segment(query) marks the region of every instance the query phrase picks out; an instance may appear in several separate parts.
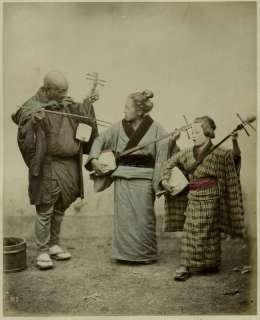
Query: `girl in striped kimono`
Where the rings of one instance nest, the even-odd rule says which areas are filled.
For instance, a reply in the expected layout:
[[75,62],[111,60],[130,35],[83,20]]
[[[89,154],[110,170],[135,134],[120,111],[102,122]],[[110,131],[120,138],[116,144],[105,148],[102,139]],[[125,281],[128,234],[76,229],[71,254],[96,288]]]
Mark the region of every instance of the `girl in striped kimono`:
[[[117,169],[113,172],[112,177],[114,184],[114,212],[113,227],[112,258],[121,261],[127,261],[141,263],[148,263],[156,261],[157,257],[156,226],[156,219],[154,209],[155,194],[159,187],[160,171],[161,162],[167,160],[167,143],[156,142],[148,145],[142,149],[126,156],[120,158]],[[96,139],[91,149],[86,167],[88,169],[93,168],[97,174],[106,173],[106,166],[98,160],[102,151],[110,149],[117,153],[121,152],[141,144],[152,141],[166,133],[161,125],[154,121],[148,114],[153,109],[153,104],[151,100],[153,93],[149,91],[132,93],[127,100],[125,108],[125,116],[122,121],[113,125]]]
[[214,131],[216,128],[214,121],[210,118],[206,116],[204,117],[196,118],[192,127],[192,138],[195,146],[179,152],[169,159],[162,168],[162,185],[164,189],[170,193],[174,190],[168,183],[171,173],[171,168],[178,167],[189,180],[189,186],[183,192],[172,198],[171,207],[166,208],[167,212],[166,231],[183,231],[181,247],[181,266],[176,270],[175,281],[184,281],[194,272],[203,272],[218,271],[221,259],[221,240],[220,233],[223,232],[235,236],[243,236],[244,232],[244,227],[242,198],[239,177],[234,161],[234,155],[232,151],[221,148],[217,148],[211,154],[210,151],[213,146],[211,140],[215,135]]

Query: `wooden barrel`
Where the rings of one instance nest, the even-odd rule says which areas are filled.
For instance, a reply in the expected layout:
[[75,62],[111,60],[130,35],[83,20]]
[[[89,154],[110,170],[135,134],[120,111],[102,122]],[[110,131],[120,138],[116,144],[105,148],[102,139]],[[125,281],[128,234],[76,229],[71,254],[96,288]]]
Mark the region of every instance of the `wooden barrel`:
[[4,255],[3,264],[3,271],[7,273],[13,272],[17,272],[23,270],[27,267],[26,260],[26,243],[24,239],[13,237],[5,237],[3,243],[4,248],[3,251]]

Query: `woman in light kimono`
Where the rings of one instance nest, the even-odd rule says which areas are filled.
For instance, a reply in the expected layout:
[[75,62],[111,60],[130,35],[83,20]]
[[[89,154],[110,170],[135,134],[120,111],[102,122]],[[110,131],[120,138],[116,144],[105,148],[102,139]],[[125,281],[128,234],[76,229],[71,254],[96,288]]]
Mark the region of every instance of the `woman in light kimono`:
[[[142,263],[149,263],[157,260],[156,222],[154,207],[155,193],[158,189],[161,162],[166,160],[167,154],[167,143],[152,143],[140,150],[126,156],[119,160],[117,169],[113,172],[112,177],[114,181],[114,220],[112,250],[112,258],[122,261],[126,261]],[[153,109],[153,104],[151,100],[154,93],[147,91],[130,94],[125,105],[125,116],[122,121],[113,125],[96,139],[91,149],[86,167],[90,169],[93,168],[97,174],[106,172],[106,166],[99,161],[98,159],[102,151],[109,149],[116,153],[120,153],[125,150],[133,147],[156,139],[166,133],[161,125],[154,121],[148,114]]]
[[170,177],[172,168],[177,167],[182,170],[189,181],[189,188],[182,193],[172,198],[171,203],[170,212],[166,213],[172,215],[171,223],[166,231],[183,231],[182,237],[181,254],[181,266],[176,270],[175,281],[184,281],[194,272],[205,272],[218,271],[221,258],[221,240],[220,233],[223,232],[235,236],[243,236],[244,231],[242,198],[238,172],[234,160],[234,151],[221,148],[216,149],[210,153],[212,146],[211,139],[215,137],[214,131],[216,127],[214,121],[210,118],[207,116],[195,119],[192,130],[192,138],[195,146],[179,152],[167,161],[162,170],[162,185],[164,189],[170,193],[173,191],[168,182]]

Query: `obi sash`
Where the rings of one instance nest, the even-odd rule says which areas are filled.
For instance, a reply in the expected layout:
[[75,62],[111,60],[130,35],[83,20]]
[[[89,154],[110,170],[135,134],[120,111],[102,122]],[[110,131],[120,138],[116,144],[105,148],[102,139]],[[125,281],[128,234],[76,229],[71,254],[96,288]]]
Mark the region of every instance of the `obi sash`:
[[205,178],[201,178],[190,181],[189,185],[189,189],[192,190],[197,190],[204,189],[216,186],[217,184],[218,183],[216,178],[212,177],[207,177]]

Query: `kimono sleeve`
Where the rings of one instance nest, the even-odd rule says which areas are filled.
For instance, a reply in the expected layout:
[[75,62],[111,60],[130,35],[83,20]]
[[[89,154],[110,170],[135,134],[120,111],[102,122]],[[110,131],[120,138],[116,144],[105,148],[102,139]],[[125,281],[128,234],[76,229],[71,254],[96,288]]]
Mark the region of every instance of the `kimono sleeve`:
[[117,128],[113,126],[104,131],[95,139],[90,151],[87,162],[86,162],[85,166],[87,170],[91,171],[92,169],[91,160],[96,159],[98,159],[102,151],[111,149],[111,150],[115,151],[115,144],[116,136],[118,135]]
[[241,151],[237,140],[232,140],[233,148],[233,156],[236,169],[238,175],[240,174],[241,166]]
[[[168,150],[168,139],[164,140],[162,140],[156,143],[156,147],[155,164],[153,180],[153,186],[154,190],[156,193],[162,190],[160,184],[160,172],[162,163],[167,160]],[[158,125],[158,128],[156,138],[158,138],[166,134],[167,133],[162,126]]]
[[33,123],[31,117],[33,112],[31,109],[25,110],[19,109],[16,113],[12,115],[12,119],[18,126],[17,141],[20,151],[25,163],[29,169],[30,174],[34,176],[38,176],[41,170],[45,157],[47,151],[47,147],[44,130],[44,123]]
[[[90,104],[86,99],[81,103],[76,103],[71,100],[68,99],[68,101],[65,100],[65,104],[67,102],[71,113],[73,113],[81,115],[86,117],[89,119],[83,119],[79,120],[80,123],[84,123],[90,126],[91,126],[92,130],[91,135],[88,142],[86,143],[82,143],[83,151],[84,154],[89,154],[92,145],[95,139],[98,135],[99,134],[97,125],[96,121],[96,117],[94,109],[93,104]],[[68,103],[71,102],[70,104]]]
[[[188,201],[188,187],[180,193],[174,196],[167,193],[164,195],[165,201],[165,211],[163,223],[163,232],[174,232],[183,231],[183,228],[185,220],[185,215],[184,213],[186,209]],[[169,146],[169,159],[162,164],[161,171],[161,180],[166,179],[166,181],[171,173],[171,169],[179,164],[179,157],[178,153],[182,150],[176,145],[178,144],[172,145],[172,142]]]
[[224,206],[226,213],[226,217],[228,218],[229,226],[229,232],[233,236],[243,236],[245,231],[244,228],[244,213],[241,187],[239,179],[235,165],[233,157],[232,152],[228,151],[225,156],[225,194],[222,194],[223,200],[225,205]]
[[176,152],[175,154],[166,161],[163,162],[161,166],[160,175],[160,181],[165,180],[169,180],[171,176],[171,169],[177,166],[178,166],[179,161],[179,157],[181,152]]

